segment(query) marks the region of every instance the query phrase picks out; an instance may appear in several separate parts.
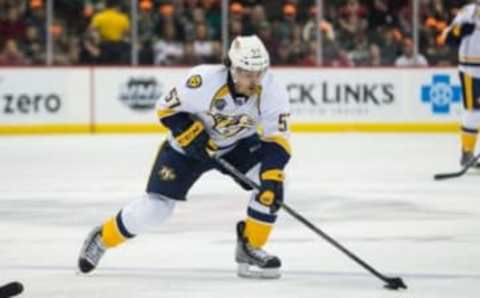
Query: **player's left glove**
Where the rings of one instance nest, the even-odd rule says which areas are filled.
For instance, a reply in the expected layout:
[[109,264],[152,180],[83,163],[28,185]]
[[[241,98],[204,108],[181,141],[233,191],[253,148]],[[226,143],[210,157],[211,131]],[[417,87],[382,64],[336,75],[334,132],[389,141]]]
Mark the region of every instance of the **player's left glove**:
[[283,186],[284,174],[282,170],[274,169],[264,171],[260,176],[261,186],[260,192],[256,195],[256,200],[261,203],[261,204],[271,208],[271,212],[275,214],[281,206],[283,202]]
[[213,141],[205,130],[203,123],[197,120],[180,133],[174,134],[175,138],[177,142],[182,148],[185,151],[186,155],[198,160],[207,161],[215,154],[218,149],[218,147]]

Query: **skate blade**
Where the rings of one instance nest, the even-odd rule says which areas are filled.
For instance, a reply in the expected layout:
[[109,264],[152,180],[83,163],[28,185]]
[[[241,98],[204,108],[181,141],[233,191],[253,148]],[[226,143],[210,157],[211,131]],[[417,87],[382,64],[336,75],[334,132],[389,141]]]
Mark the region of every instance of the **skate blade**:
[[281,273],[279,269],[280,268],[269,268],[263,269],[252,266],[248,264],[243,263],[239,263],[237,269],[237,275],[242,278],[257,279],[278,279],[281,277]]

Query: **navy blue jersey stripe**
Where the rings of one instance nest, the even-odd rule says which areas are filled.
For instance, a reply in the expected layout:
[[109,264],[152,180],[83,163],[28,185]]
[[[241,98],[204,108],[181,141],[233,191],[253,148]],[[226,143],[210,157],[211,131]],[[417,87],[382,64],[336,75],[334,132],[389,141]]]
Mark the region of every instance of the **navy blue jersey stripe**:
[[116,216],[116,222],[119,230],[122,235],[126,238],[131,238],[135,237],[135,235],[128,232],[121,218],[121,212],[123,211],[120,211]]
[[277,215],[268,214],[262,213],[253,209],[250,206],[247,210],[247,212],[248,216],[254,219],[265,222],[269,223],[273,223],[276,221]]

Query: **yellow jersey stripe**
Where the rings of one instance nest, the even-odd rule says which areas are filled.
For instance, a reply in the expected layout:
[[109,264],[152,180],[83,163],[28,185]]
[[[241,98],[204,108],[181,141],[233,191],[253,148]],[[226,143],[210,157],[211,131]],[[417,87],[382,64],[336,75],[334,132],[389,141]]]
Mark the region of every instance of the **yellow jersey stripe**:
[[176,113],[176,111],[172,109],[168,108],[165,109],[157,110],[157,116],[161,119],[172,115]]
[[473,90],[473,81],[472,77],[467,74],[464,74],[465,88],[465,93],[467,107],[466,107],[469,111],[473,110],[474,99]]
[[176,140],[180,146],[185,147],[189,145],[198,135],[204,131],[204,125],[199,121],[195,121],[189,128],[177,137],[176,136]]
[[229,89],[227,84],[224,85],[218,89],[213,98],[210,104],[210,110],[212,110],[214,106],[216,101],[221,99],[228,95],[229,93]]
[[480,57],[478,56],[460,56],[460,59],[459,57],[460,62],[466,62],[466,63],[470,62],[475,63],[479,63],[480,61]]
[[270,170],[266,171],[261,174],[261,178],[262,180],[266,180],[279,181],[280,182],[284,180],[284,175],[283,171],[278,169],[273,169],[275,170]]

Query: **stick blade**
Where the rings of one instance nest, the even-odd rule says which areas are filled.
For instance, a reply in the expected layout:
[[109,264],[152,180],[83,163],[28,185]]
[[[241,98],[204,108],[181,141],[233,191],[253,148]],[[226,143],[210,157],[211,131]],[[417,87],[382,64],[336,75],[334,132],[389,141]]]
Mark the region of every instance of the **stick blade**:
[[391,290],[405,289],[405,291],[408,287],[400,277],[395,277],[393,278],[387,278],[386,282],[388,283],[384,286],[384,287]]
[[435,174],[434,176],[434,180],[442,180],[451,178],[455,178],[460,176],[464,173],[460,173],[456,172],[454,173],[449,173]]
[[453,178],[459,177],[463,175],[471,168],[476,168],[480,166],[476,166],[480,159],[480,154],[477,154],[475,157],[470,160],[467,164],[463,165],[463,167],[460,171],[456,172],[446,173],[433,175],[435,180],[440,180],[444,179]]
[[0,286],[0,297],[10,297],[15,296],[23,292],[24,286],[23,288],[23,284],[17,281],[13,282],[11,282],[3,286]]

